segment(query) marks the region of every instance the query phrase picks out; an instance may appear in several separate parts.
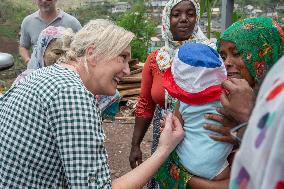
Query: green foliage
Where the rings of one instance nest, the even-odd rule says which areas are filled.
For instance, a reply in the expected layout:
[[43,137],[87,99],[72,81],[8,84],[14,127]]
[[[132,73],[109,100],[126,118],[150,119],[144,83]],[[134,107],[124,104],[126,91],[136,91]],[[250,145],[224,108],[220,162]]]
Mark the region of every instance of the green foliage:
[[221,34],[221,32],[214,31],[216,32],[213,33],[215,38],[218,39],[220,38]]
[[86,24],[89,20],[100,18],[105,19],[110,19],[111,17],[111,15],[109,11],[107,10],[110,8],[110,4],[106,2],[105,1],[104,5],[89,6],[83,7],[79,7],[74,10],[70,10],[71,12],[76,14],[79,15],[78,19],[82,25]]
[[146,16],[146,8],[143,2],[144,1],[140,1],[134,5],[132,9],[119,17],[117,21],[117,24],[122,27],[132,32],[136,35],[136,38],[132,41],[131,45],[132,49],[132,56],[133,58],[137,58],[142,62],[146,60],[148,48],[150,47],[150,39],[155,33],[155,25],[151,20],[150,18]]
[[238,21],[238,20],[246,18],[245,14],[244,14],[239,11],[234,11],[233,14],[232,21],[233,23]]
[[1,19],[5,22],[1,25],[0,30],[0,35],[8,37],[16,37],[18,31],[19,31],[21,23],[24,17],[28,15],[36,10],[36,7],[29,4],[25,1],[20,2],[15,2],[6,0],[2,0],[1,2],[0,0],[0,7],[1,7],[0,11]]
[[9,26],[2,25],[1,27],[0,25],[0,36],[2,36],[10,38],[15,38],[17,34],[18,33]]
[[208,24],[207,29],[207,37],[210,38],[211,32],[211,27],[212,13],[212,9],[217,0],[200,0],[200,13],[201,17],[206,11],[207,15],[207,20]]

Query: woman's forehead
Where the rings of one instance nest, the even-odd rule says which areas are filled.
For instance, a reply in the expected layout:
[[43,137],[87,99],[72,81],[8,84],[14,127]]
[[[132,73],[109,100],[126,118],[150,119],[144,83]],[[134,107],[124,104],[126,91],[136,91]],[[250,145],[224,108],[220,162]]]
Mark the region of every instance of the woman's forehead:
[[193,3],[191,1],[187,0],[184,0],[178,3],[172,7],[171,12],[176,11],[178,11],[182,9],[187,9],[188,11],[193,10],[191,11],[195,11],[195,7]]
[[57,39],[55,39],[51,41],[48,45],[46,50],[49,49],[62,49],[62,44],[61,40]]

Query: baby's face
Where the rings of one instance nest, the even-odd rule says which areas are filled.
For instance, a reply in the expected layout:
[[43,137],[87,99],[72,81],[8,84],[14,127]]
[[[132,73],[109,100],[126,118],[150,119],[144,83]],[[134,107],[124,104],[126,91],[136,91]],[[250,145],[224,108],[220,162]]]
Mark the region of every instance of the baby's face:
[[51,41],[45,51],[43,58],[45,66],[49,66],[55,63],[61,56],[65,54],[65,52],[66,51],[62,50],[62,42],[58,40],[55,40]]

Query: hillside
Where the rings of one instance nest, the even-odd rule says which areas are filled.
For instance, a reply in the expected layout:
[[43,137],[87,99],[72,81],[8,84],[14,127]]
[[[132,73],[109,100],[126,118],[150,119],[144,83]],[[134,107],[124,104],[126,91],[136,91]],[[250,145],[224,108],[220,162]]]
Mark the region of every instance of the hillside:
[[[2,36],[3,37],[14,38],[16,37],[20,27],[20,25],[24,17],[37,10],[37,6],[34,2],[34,0],[1,0],[0,3],[0,37]],[[74,9],[81,6],[81,4],[86,0],[59,0],[58,3],[58,7],[62,8],[63,10]]]

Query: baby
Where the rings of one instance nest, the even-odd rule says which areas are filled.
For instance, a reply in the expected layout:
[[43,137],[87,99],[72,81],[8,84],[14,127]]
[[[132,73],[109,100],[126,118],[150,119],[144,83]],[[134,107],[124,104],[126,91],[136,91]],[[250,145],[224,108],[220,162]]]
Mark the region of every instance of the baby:
[[204,129],[203,125],[210,122],[203,117],[207,113],[212,113],[217,114],[216,108],[221,106],[220,100],[220,96],[222,92],[221,83],[227,78],[224,64],[218,53],[213,49],[207,45],[196,43],[187,43],[180,47],[176,53],[171,68],[166,71],[164,75],[164,87],[171,97],[177,98],[179,102],[175,113],[184,126],[185,133],[185,137],[170,156],[166,163],[164,163],[156,175],[158,181],[162,188],[183,188],[187,181],[194,175],[212,180],[221,180],[229,178],[230,169],[228,165],[227,158],[232,149],[232,145],[225,143],[215,141],[209,138],[210,131]]

